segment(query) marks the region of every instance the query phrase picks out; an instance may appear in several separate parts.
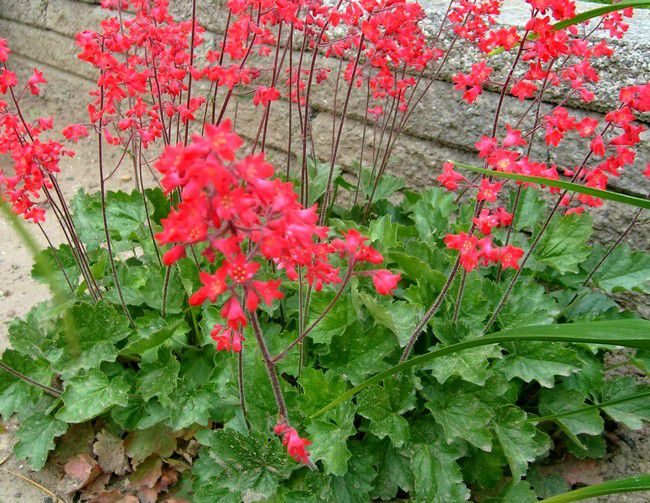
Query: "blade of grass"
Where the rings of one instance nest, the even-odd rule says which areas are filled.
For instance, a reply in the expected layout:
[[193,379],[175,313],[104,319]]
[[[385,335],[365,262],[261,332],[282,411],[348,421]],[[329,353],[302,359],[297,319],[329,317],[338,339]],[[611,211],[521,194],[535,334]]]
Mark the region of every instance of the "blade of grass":
[[472,348],[486,345],[517,341],[532,341],[589,343],[630,347],[640,349],[650,349],[650,321],[638,319],[627,319],[553,325],[533,326],[510,329],[474,339],[436,349],[426,354],[414,357],[377,374],[342,394],[327,405],[311,415],[308,419],[313,419],[332,409],[367,388],[405,370],[423,365],[435,359]]
[[597,189],[574,183],[561,180],[554,180],[542,177],[524,175],[490,170],[471,165],[466,164],[453,161],[449,161],[459,168],[487,175],[496,178],[509,179],[523,182],[541,184],[548,186],[559,188],[625,204],[646,209],[650,209],[650,199],[646,199],[615,192]]
[[639,393],[623,397],[618,399],[582,407],[575,409],[555,414],[537,417],[528,417],[525,422],[536,423],[555,420],[561,418],[586,412],[593,410],[597,410],[633,401],[650,396],[650,391]]
[[650,475],[642,475],[634,477],[605,482],[600,484],[589,486],[541,500],[539,503],[565,503],[612,494],[618,494],[650,490]]

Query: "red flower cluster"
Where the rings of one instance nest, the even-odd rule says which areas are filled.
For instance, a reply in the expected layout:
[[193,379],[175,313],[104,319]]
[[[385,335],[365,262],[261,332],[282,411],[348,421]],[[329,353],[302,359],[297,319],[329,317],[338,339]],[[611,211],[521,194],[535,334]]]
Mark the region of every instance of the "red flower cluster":
[[[45,211],[42,206],[48,190],[53,188],[52,177],[60,171],[59,163],[63,156],[73,156],[74,152],[65,148],[62,143],[49,139],[41,138],[42,134],[53,129],[53,119],[49,117],[40,117],[30,123],[26,122],[21,112],[18,97],[23,93],[18,88],[19,83],[15,74],[6,68],[6,62],[10,53],[6,40],[0,38],[0,95],[5,95],[7,99],[0,99],[0,155],[6,155],[12,159],[10,174],[0,167],[0,191],[3,197],[10,202],[15,213],[32,222],[41,222],[45,220]],[[40,71],[35,69],[24,88],[37,96],[40,92],[39,85],[47,82]]]
[[[168,12],[168,2],[161,0],[106,0],[101,3],[104,8],[126,10],[130,8],[135,12],[134,16],[116,16],[103,20],[99,32],[87,30],[76,35],[76,43],[83,51],[78,55],[79,59],[90,63],[100,71],[96,89],[92,93],[96,98],[88,107],[91,122],[101,127],[108,142],[112,144],[127,144],[132,137],[137,137],[145,149],[157,139],[170,134],[172,117],[177,117],[184,123],[195,119],[195,114],[206,98],[191,98],[188,102],[180,99],[182,93],[187,90],[187,77],[196,71],[191,65],[190,36],[192,32],[192,22],[177,22]],[[198,24],[194,29],[194,48],[203,42],[201,35],[203,30]]]
[[[202,247],[201,254],[217,266],[213,272],[201,271],[200,278],[202,285],[190,298],[190,304],[199,305],[207,301],[214,303],[223,295],[227,296],[220,314],[227,320],[227,326],[216,325],[212,333],[219,350],[241,351],[241,329],[248,324],[245,311],[254,312],[261,301],[269,305],[284,295],[279,290],[281,279],[262,280],[259,276],[262,261],[272,261],[278,270],[283,270],[290,280],[297,280],[302,269],[308,282],[317,292],[325,284],[341,283],[339,268],[332,264],[331,255],[338,254],[348,260],[350,268],[362,262],[377,264],[383,261],[381,254],[366,244],[367,238],[352,229],[339,239],[328,242],[328,229],[317,225],[316,206],[305,208],[299,203],[292,184],[272,179],[273,167],[265,161],[263,155],[252,155],[236,161],[236,152],[243,142],[230,128],[228,120],[219,126],[206,125],[205,136],[195,135],[189,145],[168,146],[155,166],[163,176],[161,182],[167,194],[177,189],[183,199],[162,222],[164,230],[155,236],[160,243],[174,245],[163,257],[164,264],[170,265],[185,255],[186,246]],[[399,276],[384,270],[370,272],[379,294],[390,294],[396,287]]]
[[[524,27],[525,31],[520,33],[516,28],[492,28],[500,12],[501,0],[477,2],[462,0],[455,4],[449,16],[457,35],[475,44],[480,51],[487,53],[496,49],[511,50],[523,43],[521,59],[525,64],[525,71],[516,72],[510,82],[509,92],[521,100],[533,97],[539,89],[550,84],[554,86],[564,83],[570,87],[572,94],[578,94],[585,103],[594,99],[594,93],[587,88],[589,84],[598,82],[599,77],[592,63],[596,58],[611,57],[613,51],[604,40],[591,41],[587,38],[579,38],[576,25],[561,29],[555,29],[553,23],[574,17],[576,11],[575,2],[562,0],[526,0],[531,9],[531,15]],[[463,99],[470,103],[474,102],[481,93],[484,85],[493,69],[483,63],[474,64],[469,75],[459,73],[453,78],[457,89],[464,91]],[[622,14],[618,12],[607,14],[596,30],[609,32],[610,36],[620,38],[629,27],[621,20],[632,15],[632,9],[625,9]],[[555,64],[564,57],[562,65]]]

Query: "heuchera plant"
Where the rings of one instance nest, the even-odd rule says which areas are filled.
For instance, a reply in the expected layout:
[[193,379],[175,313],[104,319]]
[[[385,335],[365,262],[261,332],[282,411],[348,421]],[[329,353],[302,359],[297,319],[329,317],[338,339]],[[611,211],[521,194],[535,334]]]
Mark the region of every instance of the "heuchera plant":
[[[598,63],[614,54],[606,38],[622,38],[633,11],[629,2],[580,15],[568,0],[528,0],[521,5],[531,14],[522,27],[500,27],[501,1],[451,0],[437,31],[425,32],[423,7],[404,0],[286,1],[229,0],[223,32],[215,37],[201,26],[194,0],[189,20],[175,19],[166,0],[101,0],[109,13],[98,29],[77,33],[78,58],[98,72],[85,121],[56,129],[53,117],[32,118],[23,108],[27,94],[39,95],[47,78],[36,68],[23,85],[9,67],[10,43],[0,38],[0,153],[11,159],[11,169],[0,169],[0,191],[16,215],[37,225],[51,248],[39,257],[35,275],[52,279],[46,259],[50,257],[70,292],[53,291],[61,311],[33,313],[39,325],[33,342],[12,331],[13,349],[0,362],[6,374],[55,398],[45,404],[12,381],[1,390],[14,405],[0,408],[2,415],[24,414],[24,431],[46,428],[47,442],[30,452],[26,433],[16,449],[39,469],[67,424],[108,416],[137,444],[139,430],[205,428],[195,437],[221,461],[218,473],[207,469],[204,455],[195,464],[195,497],[272,498],[282,480],[286,497],[307,491],[313,480],[276,460],[265,434],[273,431],[293,459],[332,478],[310,498],[355,501],[395,498],[401,489],[418,501],[462,501],[469,497],[457,459],[466,473],[490,452],[499,481],[509,466],[507,486],[479,473],[466,477],[479,501],[484,493],[531,502],[530,487],[519,484],[529,463],[548,451],[549,438],[526,417],[533,406],[542,423],[555,414],[586,414],[566,408],[567,402],[604,408],[613,419],[638,427],[646,415],[606,407],[607,400],[631,400],[648,394],[626,382],[628,394],[599,389],[583,397],[587,382],[570,376],[580,368],[603,366],[585,344],[597,342],[647,349],[644,323],[608,325],[629,335],[616,338],[598,323],[581,328],[578,322],[629,317],[604,295],[584,302],[590,282],[606,291],[647,289],[647,255],[617,247],[637,222],[648,201],[607,191],[608,181],[636,163],[643,127],[636,118],[650,110],[650,83],[621,87],[618,107],[600,119],[577,115],[572,105],[597,99]],[[485,88],[498,94],[492,123],[474,143],[482,168],[450,160],[431,172],[443,188],[415,193],[387,173],[403,132],[442,73],[452,73],[454,86],[468,105],[480,101]],[[96,141],[100,194],[67,201],[57,178],[76,142]],[[588,208],[601,206],[606,198],[640,207],[614,244],[590,257],[586,249]],[[339,157],[349,120],[362,122],[356,161],[343,177]],[[598,411],[593,429],[559,421],[576,454],[597,449],[583,438],[603,432]],[[86,311],[110,320],[111,333],[89,348],[75,333],[88,323]],[[559,149],[569,140],[583,144],[584,156],[563,166],[541,160],[540,150]],[[314,140],[314,109],[322,106],[325,92],[331,112],[331,141],[324,147]],[[130,161],[137,189],[132,196],[107,191],[106,182]],[[227,401],[229,359],[236,359],[237,416],[216,409],[211,399]],[[247,352],[260,358],[273,395],[275,417],[267,408]],[[265,477],[259,488],[242,477],[234,488],[222,475],[242,462]],[[467,348],[502,343],[442,369],[429,361]],[[530,329],[526,348],[507,329],[559,322],[571,335]],[[204,333],[211,337],[210,378],[200,379],[187,370],[203,357]],[[46,211],[60,226],[65,244],[56,249],[44,226]],[[459,47],[477,57],[469,68],[446,68]],[[527,103],[517,121],[503,118],[511,95]],[[623,279],[600,278],[604,268],[635,270]],[[559,347],[557,356],[535,344],[545,340],[577,343]],[[270,145],[287,153],[284,166],[267,160]],[[523,404],[516,400],[535,381],[534,402]],[[15,404],[49,410],[35,419]],[[390,331],[398,342],[370,337],[370,331]],[[106,148],[118,150],[117,163],[107,167]],[[178,400],[190,403],[189,412],[170,411]],[[542,353],[516,363],[517,351]],[[427,362],[426,371],[393,376]],[[343,337],[359,348],[335,349]],[[249,377],[260,404],[251,404]],[[558,375],[558,395],[546,396]],[[345,366],[335,359],[352,357],[357,364]],[[363,291],[370,283],[380,298]],[[356,405],[341,405],[357,394]],[[147,411],[136,422],[134,409]],[[267,472],[265,462],[281,463]],[[531,302],[530,312],[516,305]]]

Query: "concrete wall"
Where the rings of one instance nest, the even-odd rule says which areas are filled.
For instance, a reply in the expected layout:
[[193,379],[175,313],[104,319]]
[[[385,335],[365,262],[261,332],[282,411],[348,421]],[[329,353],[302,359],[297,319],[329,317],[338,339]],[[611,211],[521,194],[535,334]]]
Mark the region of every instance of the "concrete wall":
[[[15,70],[26,75],[35,65],[43,71],[50,84],[45,87],[44,97],[48,103],[58,103],[62,113],[81,117],[88,99],[86,91],[90,89],[96,76],[90,66],[77,60],[73,36],[77,31],[98,25],[99,20],[106,15],[93,0],[0,0],[0,36],[7,38],[14,53],[11,62]],[[489,132],[498,97],[494,89],[488,90],[471,106],[464,104],[450,82],[452,73],[467,68],[476,57],[467,47],[458,46],[452,53],[451,60],[415,111],[390,161],[389,170],[405,177],[411,186],[420,187],[430,184],[439,172],[441,162],[449,158],[467,162],[476,162],[473,145],[481,135]],[[586,107],[580,102],[568,102],[570,112],[580,117],[588,115],[600,118],[602,112],[617,107],[618,87],[647,81],[650,74],[650,11],[638,10],[626,39],[612,43],[617,47],[616,55],[600,66],[601,80],[597,87],[597,99]],[[312,98],[313,131],[316,153],[327,159],[331,146],[333,91],[330,85],[318,87]],[[353,92],[338,160],[346,167],[358,159],[365,105],[365,90]],[[649,192],[649,183],[641,174],[650,157],[650,141],[647,132],[635,165],[623,178],[610,181],[613,189],[646,197]],[[547,149],[542,141],[537,141],[533,151],[534,158],[569,166],[575,165],[585,154],[585,143],[571,137],[558,149]],[[607,204],[595,214],[600,239],[608,242],[629,219],[629,210],[616,204]],[[207,45],[218,36],[224,25],[226,12],[219,0],[198,0],[199,20],[207,29]],[[249,138],[254,137],[259,123],[258,112],[250,107],[238,107],[237,126],[239,132]],[[272,157],[282,163],[287,146],[286,129],[270,127],[268,144]],[[501,21],[505,24],[521,23],[525,17],[522,0],[506,0]],[[507,96],[502,113],[502,121],[515,123],[530,104]],[[424,5],[430,17],[426,24],[433,33],[447,5],[447,0],[425,0]],[[273,105],[271,123],[286,124],[288,111],[286,101]],[[190,0],[171,0],[172,11],[182,17],[189,17],[191,4]],[[647,243],[650,238],[649,226],[643,226],[635,235],[637,244]],[[550,91],[541,111],[549,110],[560,97]],[[578,2],[578,11],[594,8],[594,4]],[[640,119],[649,125],[650,114]],[[495,60],[507,65],[507,57]],[[296,152],[298,147],[298,135],[294,134]],[[335,67],[337,62],[329,61],[328,65]]]

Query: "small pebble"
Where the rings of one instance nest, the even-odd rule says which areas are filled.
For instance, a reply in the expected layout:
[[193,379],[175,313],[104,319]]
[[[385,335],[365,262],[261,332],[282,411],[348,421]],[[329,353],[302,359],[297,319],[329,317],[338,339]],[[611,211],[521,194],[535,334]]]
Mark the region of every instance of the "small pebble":
[[125,174],[127,175],[122,175],[120,178],[120,180],[126,182],[131,180],[132,178],[133,177],[129,174]]

